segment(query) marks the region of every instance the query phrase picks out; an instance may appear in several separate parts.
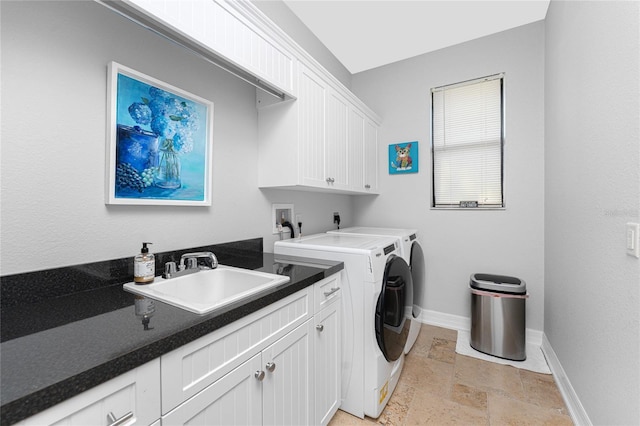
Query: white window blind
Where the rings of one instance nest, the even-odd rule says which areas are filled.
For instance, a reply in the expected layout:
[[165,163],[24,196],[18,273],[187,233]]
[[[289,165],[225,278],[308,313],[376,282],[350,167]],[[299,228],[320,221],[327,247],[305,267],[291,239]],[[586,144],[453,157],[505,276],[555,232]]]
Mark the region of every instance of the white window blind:
[[477,202],[477,207],[504,207],[503,196],[503,74],[448,86],[432,89],[432,134],[433,190],[432,207],[460,207],[462,202]]

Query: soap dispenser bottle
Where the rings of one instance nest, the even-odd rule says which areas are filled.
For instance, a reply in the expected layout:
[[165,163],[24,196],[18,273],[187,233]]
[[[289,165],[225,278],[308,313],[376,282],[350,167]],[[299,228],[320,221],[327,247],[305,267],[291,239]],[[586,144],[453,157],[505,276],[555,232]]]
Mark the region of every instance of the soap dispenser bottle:
[[148,284],[154,281],[155,275],[155,262],[154,255],[150,253],[147,245],[153,243],[146,242],[142,243],[141,253],[134,257],[134,282],[137,284]]

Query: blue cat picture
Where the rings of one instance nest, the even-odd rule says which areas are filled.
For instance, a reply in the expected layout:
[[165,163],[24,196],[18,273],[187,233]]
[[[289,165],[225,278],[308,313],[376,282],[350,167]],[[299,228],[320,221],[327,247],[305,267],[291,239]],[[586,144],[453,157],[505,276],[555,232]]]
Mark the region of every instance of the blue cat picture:
[[389,145],[389,173],[392,174],[418,173],[418,144],[417,140],[412,142],[408,142]]

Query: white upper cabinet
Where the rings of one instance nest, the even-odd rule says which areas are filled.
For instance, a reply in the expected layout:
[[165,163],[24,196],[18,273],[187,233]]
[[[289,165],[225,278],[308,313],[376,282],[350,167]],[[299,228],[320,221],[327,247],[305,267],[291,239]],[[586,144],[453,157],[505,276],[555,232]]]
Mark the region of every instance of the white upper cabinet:
[[364,161],[363,165],[364,171],[364,192],[377,193],[378,191],[378,126],[370,120],[365,120],[364,127]]
[[352,100],[349,93],[332,84],[323,72],[298,63],[298,97],[295,101],[273,104],[258,109],[259,141],[259,186],[289,189],[301,189],[352,194],[377,193],[377,125],[362,107]]
[[327,105],[327,121],[326,125],[327,131],[325,147],[326,167],[325,174],[332,188],[338,190],[348,190],[352,189],[348,171],[349,167],[349,144],[348,123],[350,106],[346,99],[334,90],[330,90]]
[[[306,68],[301,67],[299,77],[299,98],[296,102],[298,111],[298,117],[294,124],[291,141],[291,149],[299,151],[300,160],[289,164],[281,164],[276,167],[293,167],[294,173],[297,168],[300,184],[323,188],[326,182],[325,163],[326,112],[328,85],[317,75]],[[272,170],[270,163],[265,165],[266,170]]]
[[[366,119],[363,113],[353,108],[349,110],[349,121],[348,125],[349,131],[349,157],[365,159],[365,152],[364,129]],[[364,166],[364,161],[359,163],[354,161],[349,169],[349,178],[352,185],[359,188],[364,188],[365,171]]]
[[294,56],[270,32],[268,28],[261,28],[243,14],[242,2],[233,3],[219,0],[124,0],[123,3],[156,23],[155,28],[161,28],[163,33],[169,31],[172,37],[198,51],[205,50],[213,54],[224,62],[228,62],[291,97],[294,93]]
[[259,127],[259,186],[356,194],[378,194],[377,159],[378,154],[377,135],[380,118],[250,2],[227,0],[124,0],[107,3],[112,7],[160,33],[230,70],[239,77],[263,89],[256,89]]

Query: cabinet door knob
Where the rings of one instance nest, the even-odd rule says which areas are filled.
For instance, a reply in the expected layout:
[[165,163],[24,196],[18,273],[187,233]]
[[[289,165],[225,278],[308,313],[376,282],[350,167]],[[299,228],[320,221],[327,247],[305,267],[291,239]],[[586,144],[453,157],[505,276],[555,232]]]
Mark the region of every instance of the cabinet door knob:
[[365,187],[366,189],[370,189],[372,187],[368,184],[366,184]]
[[133,412],[129,412],[117,420],[113,412],[109,412],[107,416],[107,419],[109,423],[109,426],[119,426],[125,423],[130,420],[133,416]]
[[316,329],[320,332],[322,332],[324,328],[324,325],[322,324],[318,324],[317,326],[316,324]]
[[254,374],[254,376],[258,381],[262,381],[263,380],[265,376],[265,372],[261,370],[257,370]]
[[269,362],[266,364],[266,368],[269,372],[273,372],[275,370],[276,366],[277,365],[273,362]]

